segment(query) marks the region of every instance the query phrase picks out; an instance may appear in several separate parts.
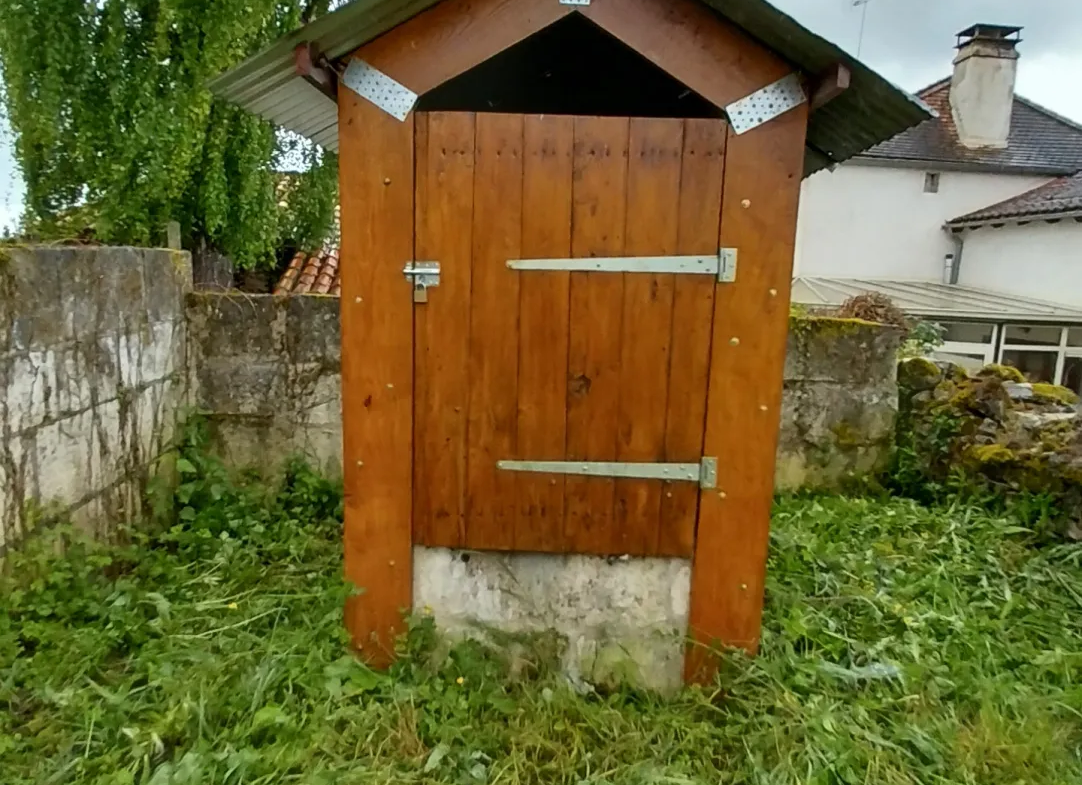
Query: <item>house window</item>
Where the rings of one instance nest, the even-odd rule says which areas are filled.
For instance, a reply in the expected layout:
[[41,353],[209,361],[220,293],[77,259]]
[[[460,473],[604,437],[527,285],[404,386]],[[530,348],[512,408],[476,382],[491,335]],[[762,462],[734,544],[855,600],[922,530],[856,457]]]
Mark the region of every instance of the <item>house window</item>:
[[930,172],[925,174],[924,183],[924,193],[938,193],[940,184],[940,173],[934,173]]
[[[1017,368],[1031,382],[1062,383],[1067,369],[1067,355],[1072,352],[1067,345],[1069,333],[1075,332],[1065,327],[1042,325],[1007,325],[1004,331],[1003,345],[1000,354],[1000,363]],[[1082,355],[1082,350],[1076,348],[1075,353]]]
[[943,344],[934,353],[940,359],[957,363],[971,370],[975,370],[993,361],[995,354],[995,344],[997,325],[990,323],[968,322],[943,322],[939,325],[943,331]]

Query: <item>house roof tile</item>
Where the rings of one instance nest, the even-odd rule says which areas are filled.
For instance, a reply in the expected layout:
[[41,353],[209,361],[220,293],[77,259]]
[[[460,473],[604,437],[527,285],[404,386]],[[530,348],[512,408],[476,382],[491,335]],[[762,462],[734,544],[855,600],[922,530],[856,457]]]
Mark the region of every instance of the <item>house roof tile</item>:
[[275,295],[294,294],[327,294],[340,297],[341,287],[338,248],[325,247],[321,250],[313,253],[297,252],[281,277],[274,291]]
[[964,147],[959,139],[949,101],[951,80],[947,78],[917,93],[921,98],[938,113],[938,117],[926,121],[872,148],[861,156],[864,160],[873,159],[934,163],[990,171],[1026,172],[1056,175],[1069,175],[1082,170],[1082,126],[1020,96],[1015,96],[1008,147],[1000,149],[991,148],[973,149]]
[[1006,220],[1015,220],[1027,218],[1048,219],[1070,215],[1082,215],[1082,172],[1069,177],[1062,177],[1019,195],[951,220],[949,225],[958,227],[980,225]]

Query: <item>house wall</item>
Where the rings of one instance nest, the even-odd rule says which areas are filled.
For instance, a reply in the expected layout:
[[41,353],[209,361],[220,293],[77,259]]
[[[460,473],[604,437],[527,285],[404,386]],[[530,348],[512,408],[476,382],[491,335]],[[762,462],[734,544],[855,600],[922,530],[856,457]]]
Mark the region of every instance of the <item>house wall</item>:
[[144,516],[146,488],[172,436],[175,414],[183,400],[184,322],[183,293],[192,286],[189,255],[178,251],[123,248],[39,247],[0,247],[0,550],[14,546],[35,526],[64,516],[98,536],[110,536],[117,526]]
[[1069,219],[1054,224],[1042,221],[1021,225],[1008,225],[1001,228],[983,227],[966,232],[963,256],[959,273],[959,284],[1003,291],[1017,295],[1082,306],[1082,224]]
[[795,265],[796,275],[853,278],[943,280],[944,256],[955,251],[954,244],[942,227],[947,221],[1031,189],[1049,180],[1041,177],[941,171],[938,193],[924,193],[925,173],[938,170],[898,168],[851,163],[831,171],[821,171],[803,182],[798,224]]

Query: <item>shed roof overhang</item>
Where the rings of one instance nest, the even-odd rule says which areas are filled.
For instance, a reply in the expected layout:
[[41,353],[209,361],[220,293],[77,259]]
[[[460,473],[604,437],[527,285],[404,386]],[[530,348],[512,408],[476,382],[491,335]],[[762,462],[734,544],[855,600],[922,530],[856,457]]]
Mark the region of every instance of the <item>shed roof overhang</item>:
[[[695,0],[788,62],[798,71],[822,86],[812,98],[812,111],[808,125],[805,175],[841,162],[931,117],[935,114],[919,99],[894,86],[836,46],[814,34],[764,0]],[[306,72],[312,52],[333,64],[374,39],[437,4],[441,0],[357,0],[289,34],[211,82],[213,93],[331,150],[337,150],[338,107],[328,95],[327,85]],[[298,46],[303,56],[298,60]]]

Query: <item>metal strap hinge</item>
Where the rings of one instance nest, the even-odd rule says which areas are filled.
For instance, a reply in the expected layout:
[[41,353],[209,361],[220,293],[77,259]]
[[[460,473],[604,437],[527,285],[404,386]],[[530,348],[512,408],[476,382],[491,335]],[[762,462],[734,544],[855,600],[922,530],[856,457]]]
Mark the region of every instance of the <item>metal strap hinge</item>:
[[704,456],[699,463],[648,463],[614,462],[534,461],[502,460],[497,462],[497,467],[502,470],[511,471],[629,479],[652,479],[674,482],[697,482],[703,490],[717,488],[717,458]]
[[598,257],[535,259],[514,259],[506,261],[507,267],[514,270],[531,271],[616,272],[663,274],[699,274],[715,276],[719,282],[734,282],[736,277],[737,248],[720,248],[717,254],[705,255]]
[[440,274],[440,263],[427,261],[419,262],[414,261],[406,264],[403,270],[404,276],[412,283],[415,302],[427,302],[427,288],[439,286]]

